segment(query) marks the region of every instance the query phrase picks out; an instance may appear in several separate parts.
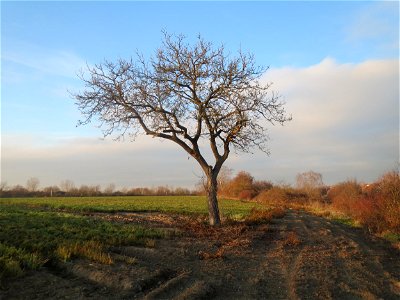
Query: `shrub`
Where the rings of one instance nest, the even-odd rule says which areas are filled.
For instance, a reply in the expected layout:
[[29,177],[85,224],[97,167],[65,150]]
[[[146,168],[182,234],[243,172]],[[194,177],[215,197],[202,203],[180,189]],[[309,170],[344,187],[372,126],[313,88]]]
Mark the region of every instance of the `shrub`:
[[263,191],[265,191],[273,188],[273,184],[271,182],[263,180],[257,180],[253,182],[253,188],[256,192],[258,194]]
[[277,186],[262,192],[254,199],[258,202],[271,205],[276,205],[280,206],[284,205],[301,206],[305,205],[309,200],[309,196],[305,192],[288,187],[281,187]]
[[331,188],[328,193],[328,197],[332,202],[333,207],[337,210],[353,218],[365,227],[371,232],[380,233],[388,231],[398,233],[400,232],[400,180],[398,172],[388,172],[381,177],[377,182],[366,186],[362,189],[360,185],[355,181],[347,181],[339,184]]
[[249,189],[245,189],[247,190],[241,190],[243,191],[239,192],[238,198],[242,200],[249,200],[256,196],[257,192],[255,190]]
[[344,182],[343,182],[336,185],[331,188],[328,193],[328,197],[332,204],[335,209],[351,216],[353,216],[353,204],[362,196],[362,192],[361,187],[355,180],[349,180]]
[[364,197],[359,197],[351,203],[352,217],[365,227],[371,232],[379,232],[383,229],[384,225],[384,221],[376,199],[366,196]]
[[380,191],[378,201],[379,199],[379,206],[382,211],[383,216],[388,229],[393,230],[396,232],[400,232],[400,177],[398,172],[392,171],[384,174],[378,182],[379,190]]
[[254,180],[252,176],[247,172],[243,171],[240,171],[235,177],[226,184],[226,188],[224,192],[227,196],[235,197],[239,197],[240,193],[246,190],[252,190],[253,180]]
[[266,204],[281,205],[282,205],[286,203],[288,198],[286,192],[283,188],[279,187],[274,187],[270,189],[262,192],[254,199],[258,202]]

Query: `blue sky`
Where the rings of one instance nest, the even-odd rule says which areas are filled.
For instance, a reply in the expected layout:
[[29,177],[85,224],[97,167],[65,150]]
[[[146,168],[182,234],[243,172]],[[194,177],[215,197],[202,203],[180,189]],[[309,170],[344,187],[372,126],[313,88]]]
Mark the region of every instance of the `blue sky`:
[[114,183],[118,186],[156,185],[193,186],[201,172],[194,162],[187,159],[183,151],[173,145],[143,138],[133,143],[117,143],[109,139],[101,140],[101,131],[93,125],[75,128],[80,116],[68,92],[80,90],[81,83],[75,74],[86,65],[133,56],[137,49],[149,58],[160,44],[163,30],[173,33],[182,33],[192,40],[199,34],[217,45],[224,44],[227,50],[234,55],[239,48],[254,53],[257,63],[271,68],[265,75],[265,81],[272,81],[287,103],[287,107],[294,119],[288,126],[270,129],[270,158],[256,152],[252,155],[232,156],[226,164],[237,171],[244,169],[261,179],[292,183],[297,173],[311,169],[321,173],[328,184],[354,177],[362,181],[371,181],[389,169],[396,168],[399,160],[398,141],[399,119],[399,2],[389,2],[180,2],[15,2],[1,1],[1,179],[11,185],[24,184],[29,177],[38,177],[43,185],[58,184],[61,180],[70,179],[79,184],[101,184]]

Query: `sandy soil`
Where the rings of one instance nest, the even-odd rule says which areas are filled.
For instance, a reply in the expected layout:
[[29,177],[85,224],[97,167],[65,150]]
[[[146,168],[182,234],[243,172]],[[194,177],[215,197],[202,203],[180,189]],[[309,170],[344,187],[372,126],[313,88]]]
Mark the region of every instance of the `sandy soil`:
[[130,247],[116,247],[109,250],[115,262],[113,265],[103,265],[83,260],[78,260],[28,273],[23,277],[8,283],[7,289],[0,291],[0,299],[219,299],[400,299],[400,253],[385,242],[367,235],[360,229],[350,228],[304,212],[288,211],[284,218],[274,220],[270,223],[252,226],[237,224],[225,225],[218,229],[209,228],[184,216],[156,214],[123,213],[113,214],[95,214],[91,217],[110,219],[121,222],[146,224],[146,226],[161,227],[180,232],[169,239],[157,240],[152,248]]

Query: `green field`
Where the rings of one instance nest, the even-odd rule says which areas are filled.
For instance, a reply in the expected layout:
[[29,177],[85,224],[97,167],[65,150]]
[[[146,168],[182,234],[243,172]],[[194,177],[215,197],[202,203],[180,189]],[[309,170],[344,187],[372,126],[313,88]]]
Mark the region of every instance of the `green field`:
[[[153,239],[164,238],[171,233],[162,229],[146,228],[138,225],[115,223],[81,215],[80,212],[85,212],[154,211],[170,213],[207,214],[205,197],[178,197],[172,196],[158,197],[142,197],[107,197],[67,198],[24,198],[0,199],[0,280],[22,274],[24,270],[37,269],[47,263],[67,260],[74,257],[82,257],[103,263],[113,263],[107,252],[107,247],[114,245],[144,245]],[[222,215],[238,219],[245,218],[257,204],[232,200],[219,200]]]
[[[152,211],[165,212],[182,213],[207,214],[207,209],[206,198],[201,196],[123,196],[121,197],[71,197],[49,198],[0,198],[0,206],[4,206],[15,205],[29,207],[39,207],[53,209],[59,209],[71,211],[100,212],[135,211]],[[257,203],[246,202],[235,200],[220,199],[219,204],[222,215],[235,218],[244,218]]]

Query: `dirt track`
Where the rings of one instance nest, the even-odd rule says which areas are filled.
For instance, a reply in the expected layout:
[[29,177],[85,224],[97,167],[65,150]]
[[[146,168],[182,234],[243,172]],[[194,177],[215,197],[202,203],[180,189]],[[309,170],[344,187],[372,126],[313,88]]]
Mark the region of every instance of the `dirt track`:
[[364,234],[361,229],[350,228],[300,211],[289,211],[284,218],[275,220],[270,224],[251,226],[235,224],[215,230],[191,224],[184,217],[156,214],[97,215],[93,216],[135,223],[144,223],[148,226],[178,228],[183,234],[166,240],[156,241],[154,248],[123,247],[110,249],[115,264],[108,266],[78,260],[53,268],[30,273],[10,284],[8,290],[0,292],[0,299],[83,299],[87,298],[102,299],[400,299],[400,253],[381,240],[374,239]]

